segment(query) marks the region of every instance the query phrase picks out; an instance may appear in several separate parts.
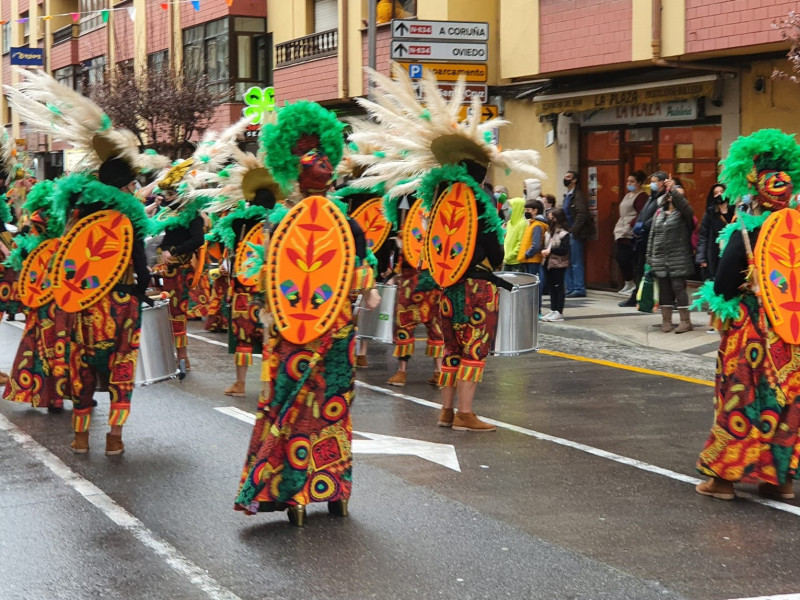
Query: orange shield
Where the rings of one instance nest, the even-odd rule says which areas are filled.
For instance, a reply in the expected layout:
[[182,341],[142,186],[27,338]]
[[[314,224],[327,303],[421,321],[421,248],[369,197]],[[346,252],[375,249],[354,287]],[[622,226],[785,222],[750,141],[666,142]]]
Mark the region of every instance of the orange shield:
[[422,207],[422,199],[418,199],[410,209],[407,216],[403,227],[402,236],[403,253],[408,264],[416,268],[420,268],[423,255],[423,250],[425,231],[423,224],[424,210]]
[[285,339],[296,344],[305,344],[318,338],[329,329],[348,298],[355,265],[355,243],[346,217],[337,206],[323,196],[311,196],[298,203],[283,219],[272,237],[267,257],[267,299],[278,330]]
[[23,263],[19,277],[18,289],[21,302],[31,308],[38,308],[47,303],[53,298],[53,290],[50,270],[51,262],[59,245],[59,239],[50,239],[43,242],[31,252]]
[[389,236],[391,229],[391,223],[385,218],[382,208],[382,198],[376,197],[369,200],[360,206],[352,213],[351,218],[355,219],[361,227],[364,232],[368,246],[373,252],[377,252]]
[[54,299],[65,312],[76,312],[91,306],[105,296],[122,277],[130,263],[134,239],[134,228],[127,216],[117,210],[101,210],[85,217],[76,223],[65,236],[53,260],[52,275]]
[[223,245],[219,242],[206,242],[207,250],[207,255],[211,261],[217,263],[221,262],[223,255]]
[[800,273],[800,214],[795,210],[786,209],[772,213],[763,224],[754,254],[763,304],[766,314],[776,333],[785,341],[792,344],[800,344]]
[[237,248],[234,260],[234,273],[239,282],[247,286],[254,286],[258,283],[258,278],[257,274],[249,277],[246,274],[250,266],[250,262],[255,258],[255,251],[250,244],[260,247],[264,246],[264,237],[263,224],[259,223],[251,228]]
[[478,220],[476,198],[470,187],[463,183],[457,182],[449,186],[438,198],[431,212],[427,234],[424,241],[424,252],[433,278],[440,287],[448,287],[459,281],[466,272],[473,254],[478,230]]

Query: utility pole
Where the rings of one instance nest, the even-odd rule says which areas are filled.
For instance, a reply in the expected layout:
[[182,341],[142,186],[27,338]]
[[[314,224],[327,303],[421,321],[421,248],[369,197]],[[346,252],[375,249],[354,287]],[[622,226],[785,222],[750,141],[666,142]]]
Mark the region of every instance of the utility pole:
[[[376,29],[377,7],[377,0],[369,0],[368,7],[368,65],[372,70],[376,69],[377,60],[376,57]],[[367,95],[371,100],[373,86],[370,78],[367,91]]]

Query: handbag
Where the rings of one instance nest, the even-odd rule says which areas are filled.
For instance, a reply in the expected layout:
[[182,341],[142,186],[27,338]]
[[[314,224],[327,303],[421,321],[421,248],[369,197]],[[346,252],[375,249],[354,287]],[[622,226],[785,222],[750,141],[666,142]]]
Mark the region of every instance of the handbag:
[[658,306],[658,297],[659,293],[657,280],[654,275],[652,269],[649,265],[645,265],[644,274],[641,280],[638,288],[636,297],[637,301],[637,310],[641,312],[650,313],[655,311]]

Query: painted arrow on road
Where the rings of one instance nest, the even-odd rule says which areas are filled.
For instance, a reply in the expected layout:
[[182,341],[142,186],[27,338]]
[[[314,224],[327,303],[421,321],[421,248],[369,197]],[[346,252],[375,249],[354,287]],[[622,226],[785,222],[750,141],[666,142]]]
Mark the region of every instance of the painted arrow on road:
[[[354,434],[369,439],[363,440],[354,438],[352,448],[353,454],[374,454],[416,456],[461,473],[455,448],[451,445],[373,433],[353,431]],[[233,406],[215,407],[217,411],[247,423],[255,424],[255,415]]]

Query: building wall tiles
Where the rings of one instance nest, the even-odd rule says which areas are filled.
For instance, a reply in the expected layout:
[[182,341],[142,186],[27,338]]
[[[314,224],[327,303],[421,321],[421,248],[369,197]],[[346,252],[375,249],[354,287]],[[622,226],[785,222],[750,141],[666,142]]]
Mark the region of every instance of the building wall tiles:
[[338,57],[329,57],[300,64],[274,70],[274,83],[278,103],[303,99],[317,101],[338,100]]
[[780,32],[770,27],[774,20],[786,17],[791,10],[797,10],[796,1],[774,0],[686,0],[686,53],[708,52],[781,41]]
[[631,61],[632,0],[540,0],[540,71],[544,73]]

